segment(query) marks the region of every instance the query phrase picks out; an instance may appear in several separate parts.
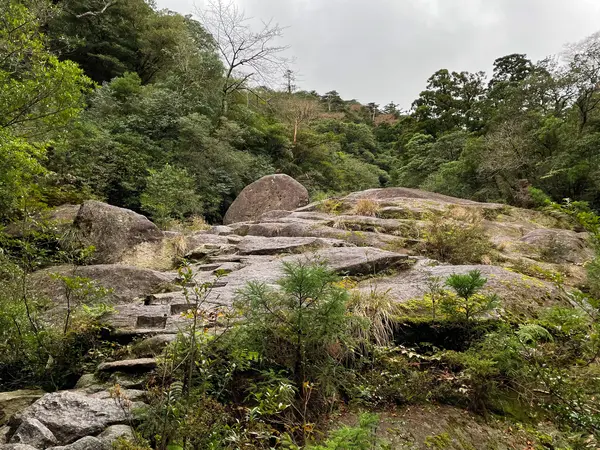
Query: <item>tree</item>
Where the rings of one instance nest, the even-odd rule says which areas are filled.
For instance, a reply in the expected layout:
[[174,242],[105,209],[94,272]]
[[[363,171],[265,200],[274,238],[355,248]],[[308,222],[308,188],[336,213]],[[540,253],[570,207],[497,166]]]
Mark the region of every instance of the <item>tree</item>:
[[40,31],[41,24],[38,18],[20,2],[15,0],[7,0],[0,5],[0,129],[21,136],[35,134],[38,140],[47,132],[64,126],[83,108],[83,96],[92,86],[90,81],[76,64],[70,61],[61,62],[47,49],[44,35]]
[[369,115],[371,122],[374,122],[377,114],[379,113],[379,105],[373,102],[367,104],[367,108],[369,112]]
[[222,96],[221,113],[227,113],[227,101],[229,96],[238,90],[246,88],[248,83],[252,81],[264,85],[270,85],[273,77],[280,73],[287,63],[287,59],[281,54],[289,47],[275,44],[283,35],[283,28],[271,21],[262,23],[262,27],[258,31],[254,31],[249,23],[251,19],[231,0],[209,0],[207,9],[197,11],[205,28],[210,32],[214,39],[225,66],[225,74],[222,89]]
[[201,213],[201,201],[194,188],[194,180],[188,174],[186,170],[166,164],[161,170],[150,170],[146,188],[140,197],[142,209],[150,214],[153,219],[160,224],[164,224],[170,219],[174,218],[180,220],[191,214],[197,213]]
[[309,124],[319,116],[321,109],[318,100],[308,97],[304,97],[288,94],[275,101],[277,111],[293,128],[293,144],[296,145],[297,143],[298,132],[301,127]]
[[322,100],[326,103],[328,112],[332,112],[337,111],[342,107],[344,103],[338,92],[333,90],[326,93],[322,96]]
[[598,32],[577,43],[569,45],[563,55],[563,59],[568,65],[570,69],[570,75],[573,82],[577,89],[577,97],[575,104],[580,116],[580,133],[584,129],[588,121],[590,115],[600,104],[600,32]]
[[69,61],[61,62],[47,50],[45,38],[40,31],[41,21],[19,1],[10,0],[0,3],[0,220],[7,219],[26,207],[37,205],[42,196],[37,182],[47,173],[42,163],[46,154],[47,140],[65,127],[82,110],[84,95],[91,88],[91,82],[75,64]]
[[446,285],[452,288],[455,292],[457,296],[456,298],[449,297],[444,300],[444,305],[445,311],[454,316],[462,317],[467,323],[475,317],[490,311],[495,307],[496,297],[479,295],[479,291],[486,285],[487,279],[481,276],[480,270],[474,270],[465,275],[455,274],[449,276],[446,280]]
[[294,84],[296,80],[296,76],[294,72],[290,69],[286,69],[284,73],[285,87],[286,90],[289,96],[290,95],[296,90],[297,86]]
[[534,67],[531,61],[527,59],[525,54],[512,54],[496,59],[494,63],[494,67],[493,76],[489,84],[491,89],[492,88],[499,83],[517,83],[524,80],[534,71]]
[[486,93],[486,88],[484,84],[485,74],[481,72],[474,73],[464,72],[450,72],[443,68],[429,78],[426,90],[422,91],[419,97],[413,104],[413,114],[421,123],[425,131],[432,135],[438,135],[450,130],[461,129],[472,131],[477,131],[481,128],[482,120],[482,102]]

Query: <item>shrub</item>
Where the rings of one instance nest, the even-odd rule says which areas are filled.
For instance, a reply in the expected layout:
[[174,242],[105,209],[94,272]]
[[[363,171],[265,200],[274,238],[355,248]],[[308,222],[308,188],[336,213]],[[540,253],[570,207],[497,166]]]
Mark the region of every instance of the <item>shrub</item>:
[[369,413],[363,413],[359,419],[359,423],[357,427],[350,427],[346,426],[334,431],[330,437],[321,445],[308,445],[305,450],[376,450],[386,448],[381,440],[377,438],[377,431],[379,424],[379,416]]
[[452,288],[456,294],[455,296],[446,296],[442,302],[442,307],[445,313],[452,318],[459,318],[467,322],[494,309],[497,303],[497,298],[494,294],[490,296],[478,294],[487,282],[487,279],[481,276],[481,271],[474,270],[465,275],[454,274],[447,278],[446,285]]
[[335,284],[338,277],[321,262],[302,261],[293,263],[284,263],[283,267],[285,275],[279,284],[281,289],[275,290],[262,283],[250,282],[239,294],[236,304],[243,317],[242,344],[250,351],[256,352],[263,365],[282,369],[289,375],[296,394],[290,412],[298,426],[298,437],[302,443],[311,432],[313,420],[326,410],[336,396],[345,372],[343,363],[358,344],[353,335],[358,320],[347,313],[349,293]]
[[187,216],[201,212],[201,200],[195,189],[193,177],[189,176],[186,170],[166,164],[161,170],[150,170],[150,174],[148,178],[146,187],[140,198],[142,209],[151,215],[156,222],[163,225],[170,219],[177,219],[182,220]]
[[426,255],[437,260],[454,264],[481,263],[483,259],[493,248],[491,243],[485,232],[480,219],[471,216],[466,222],[447,217],[433,215],[423,231],[423,241],[420,246]]
[[354,214],[362,216],[367,216],[376,217],[380,209],[379,203],[370,199],[361,199],[357,201],[357,202],[353,210]]

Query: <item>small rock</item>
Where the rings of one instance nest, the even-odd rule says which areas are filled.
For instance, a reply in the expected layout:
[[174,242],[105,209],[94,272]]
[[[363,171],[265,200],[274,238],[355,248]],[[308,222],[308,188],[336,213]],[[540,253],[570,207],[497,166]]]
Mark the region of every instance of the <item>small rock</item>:
[[86,436],[68,445],[62,446],[57,446],[48,448],[48,450],[107,450],[107,447],[104,441],[92,436]]
[[153,370],[157,367],[157,363],[156,359],[152,358],[141,358],[139,359],[125,360],[113,362],[103,363],[98,366],[98,371],[103,372],[144,372]]
[[38,450],[38,449],[30,445],[24,444],[6,444],[4,445],[0,445],[0,450]]
[[135,438],[133,429],[127,425],[114,425],[109,427],[105,430],[99,435],[98,434],[98,439],[104,442],[107,446],[112,446],[113,442],[120,438],[125,438],[129,440],[133,440]]
[[131,351],[135,356],[139,358],[156,356],[162,354],[162,353],[166,346],[173,342],[177,339],[177,335],[173,334],[160,334],[145,339],[134,344]]
[[10,444],[26,444],[38,448],[45,448],[57,445],[58,443],[57,439],[49,429],[38,420],[34,418],[29,418],[24,420],[23,420],[10,440]]
[[[101,432],[110,425],[126,423],[131,419],[130,415],[125,411],[113,400],[105,400],[91,397],[82,392],[76,391],[62,391],[44,395],[20,414],[14,419],[24,421],[31,418],[37,419],[52,432],[60,444],[68,444],[82,437],[91,435]],[[136,407],[140,404],[133,404],[132,408]]]

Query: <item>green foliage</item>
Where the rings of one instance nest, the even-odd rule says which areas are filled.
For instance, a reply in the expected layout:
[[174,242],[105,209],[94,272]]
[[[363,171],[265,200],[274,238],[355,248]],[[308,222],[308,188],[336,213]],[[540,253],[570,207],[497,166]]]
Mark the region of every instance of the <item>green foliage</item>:
[[267,363],[284,368],[290,373],[299,394],[306,398],[308,387],[317,389],[323,399],[329,399],[335,394],[343,369],[342,362],[356,345],[350,334],[352,319],[346,312],[349,297],[346,291],[334,285],[336,277],[323,263],[284,263],[285,278],[281,282],[281,290],[276,291],[261,283],[251,282],[240,292],[237,306],[244,320],[244,332],[249,350],[258,352],[260,358]]
[[185,169],[180,169],[167,164],[159,171],[151,170],[147,181],[145,191],[140,195],[141,206],[143,210],[148,212],[157,223],[163,224],[170,219],[183,219],[192,214],[200,213],[200,199],[194,188],[194,182]]
[[466,214],[461,221],[450,216],[446,217],[440,215],[432,215],[423,232],[422,250],[429,256],[440,261],[457,264],[481,263],[483,257],[491,252],[492,246],[481,223],[481,219],[475,215]]
[[379,424],[379,416],[369,413],[364,413],[360,416],[358,426],[354,427],[345,426],[331,433],[331,436],[321,445],[310,445],[304,448],[312,450],[374,450],[387,448],[376,435]]
[[478,293],[487,283],[487,279],[481,276],[480,270],[474,270],[465,275],[453,274],[446,279],[446,285],[452,288],[455,292],[457,296],[446,296],[442,302],[442,307],[445,313],[454,318],[460,318],[468,322],[478,316],[483,315],[493,310],[498,302],[498,300],[495,295],[482,295]]

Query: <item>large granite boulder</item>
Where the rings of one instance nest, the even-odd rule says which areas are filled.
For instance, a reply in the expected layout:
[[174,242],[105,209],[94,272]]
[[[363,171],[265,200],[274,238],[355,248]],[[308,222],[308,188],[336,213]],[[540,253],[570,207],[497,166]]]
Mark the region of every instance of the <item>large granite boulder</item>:
[[[66,445],[86,436],[98,434],[111,425],[128,423],[132,417],[112,399],[104,399],[91,397],[81,392],[69,391],[61,391],[47,394],[26,409],[12,420],[19,425],[30,419],[36,419],[49,429],[56,438],[59,444]],[[135,403],[132,407],[139,406]]]
[[309,204],[309,195],[307,189],[294,179],[284,174],[277,174],[264,177],[245,187],[228,210],[223,221],[227,225],[233,223],[258,220],[264,213],[275,210],[279,210],[290,211]]
[[95,262],[101,264],[109,264],[119,262],[127,251],[144,242],[155,242],[163,239],[163,233],[150,221],[146,217],[129,210],[117,207],[96,201],[86,201],[80,208],[74,223],[80,237],[86,244],[94,246],[96,250],[94,256]]

